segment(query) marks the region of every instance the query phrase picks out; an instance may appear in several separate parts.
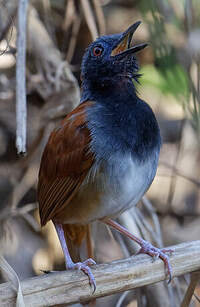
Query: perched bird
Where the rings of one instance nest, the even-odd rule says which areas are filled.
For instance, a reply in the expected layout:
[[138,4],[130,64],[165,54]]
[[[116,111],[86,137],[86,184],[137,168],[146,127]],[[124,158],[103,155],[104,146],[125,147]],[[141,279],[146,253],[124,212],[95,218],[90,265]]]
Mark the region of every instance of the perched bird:
[[78,258],[76,249],[86,237],[89,246],[89,224],[97,220],[114,228],[136,242],[141,246],[140,252],[161,258],[164,262],[170,279],[172,271],[167,253],[172,250],[160,250],[144,240],[137,237],[111,219],[116,217],[124,211],[137,204],[151,184],[156,173],[161,143],[159,128],[154,114],[149,105],[138,97],[135,87],[139,77],[138,70],[138,64],[134,54],[148,46],[145,43],[131,47],[132,36],[141,22],[136,22],[123,33],[100,37],[89,46],[83,57],[81,73],[82,81],[82,93],[80,105],[67,115],[60,126],[52,132],[43,153],[40,166],[38,188],[38,196],[41,225],[45,225],[49,220],[53,221],[63,250],[67,269],[80,269],[88,275],[90,284],[96,289],[96,283],[89,265],[96,263],[91,258],[83,262],[76,262]]

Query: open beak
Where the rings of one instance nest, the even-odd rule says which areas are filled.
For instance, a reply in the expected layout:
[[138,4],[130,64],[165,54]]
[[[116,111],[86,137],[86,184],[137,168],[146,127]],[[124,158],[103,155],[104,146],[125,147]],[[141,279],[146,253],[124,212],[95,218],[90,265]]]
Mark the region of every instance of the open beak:
[[129,54],[132,54],[137,52],[145,48],[148,44],[146,43],[136,45],[132,47],[130,47],[131,41],[134,33],[140,24],[141,22],[140,20],[132,25],[123,33],[121,37],[117,43],[114,47],[111,53],[111,56],[123,57]]

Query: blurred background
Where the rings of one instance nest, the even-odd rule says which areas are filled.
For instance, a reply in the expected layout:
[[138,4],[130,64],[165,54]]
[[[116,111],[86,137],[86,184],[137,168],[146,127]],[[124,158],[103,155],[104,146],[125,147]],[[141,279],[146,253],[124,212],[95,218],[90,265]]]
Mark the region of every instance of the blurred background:
[[[0,1],[0,199],[0,235],[1,253],[16,272],[21,280],[38,274],[42,274],[41,270],[64,270],[64,258],[51,221],[41,231],[37,206],[36,194],[37,178],[41,154],[50,132],[61,120],[65,115],[79,103],[80,69],[81,60],[85,49],[97,36],[124,31],[129,25],[138,20],[143,21],[134,35],[134,43],[149,42],[149,47],[138,55],[141,77],[137,86],[140,97],[149,103],[155,112],[160,125],[163,141],[157,176],[146,196],[136,209],[122,215],[119,220],[131,230],[161,247],[199,239],[200,211],[200,55],[200,0],[32,0],[29,4],[27,20],[27,50],[26,75],[28,124],[27,133],[27,156],[19,157],[15,146],[16,128],[15,97],[16,80],[15,75],[17,50],[16,46],[17,34],[17,23],[16,18],[18,1],[12,0],[1,1]],[[97,300],[97,306],[126,306],[130,307],[143,306],[179,306],[189,282],[189,275],[178,279],[174,279],[169,287],[164,283],[112,296]],[[94,236],[95,250],[97,263],[107,262],[131,255],[136,248],[117,234],[111,234],[103,225],[93,225],[98,236]],[[190,306],[199,306],[200,287],[197,287]],[[5,281],[5,274],[1,274],[1,282]]]

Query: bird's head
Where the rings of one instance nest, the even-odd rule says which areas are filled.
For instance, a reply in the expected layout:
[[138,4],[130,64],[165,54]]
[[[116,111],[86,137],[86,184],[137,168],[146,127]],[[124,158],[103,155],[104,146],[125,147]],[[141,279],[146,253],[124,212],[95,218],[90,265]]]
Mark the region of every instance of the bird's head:
[[100,88],[104,87],[118,78],[132,78],[137,77],[138,65],[135,55],[137,52],[145,48],[148,45],[145,43],[137,45],[131,47],[131,41],[134,33],[137,28],[141,22],[139,21],[129,27],[125,32],[118,34],[102,36],[97,39],[89,46],[84,55],[82,63],[82,70],[83,90],[85,86],[86,87]]

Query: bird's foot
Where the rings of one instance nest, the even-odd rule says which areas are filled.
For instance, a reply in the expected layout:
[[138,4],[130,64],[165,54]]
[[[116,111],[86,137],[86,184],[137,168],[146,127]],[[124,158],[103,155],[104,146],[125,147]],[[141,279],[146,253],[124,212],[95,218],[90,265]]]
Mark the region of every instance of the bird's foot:
[[87,276],[88,276],[90,285],[93,287],[93,293],[95,292],[96,288],[96,282],[93,274],[90,268],[91,265],[95,265],[96,263],[93,259],[89,258],[83,262],[72,263],[67,265],[67,269],[75,269],[83,271]]
[[[81,270],[88,276],[90,285],[93,287],[93,293],[95,292],[96,288],[96,282],[93,274],[89,266],[94,265],[97,263],[92,259],[90,258],[82,262],[76,262],[78,263],[71,262],[71,263],[66,265],[66,268],[67,270],[72,269],[72,270],[74,269]],[[54,273],[58,271],[48,270],[42,270],[40,271],[46,274],[53,273]]]
[[172,269],[169,257],[166,253],[170,253],[170,254],[175,251],[171,249],[160,249],[155,247],[150,243],[142,239],[140,244],[141,248],[137,254],[141,254],[142,253],[150,255],[153,259],[157,259],[158,258],[162,259],[165,265],[167,272],[167,274],[169,277],[168,283],[170,283],[172,278]]

